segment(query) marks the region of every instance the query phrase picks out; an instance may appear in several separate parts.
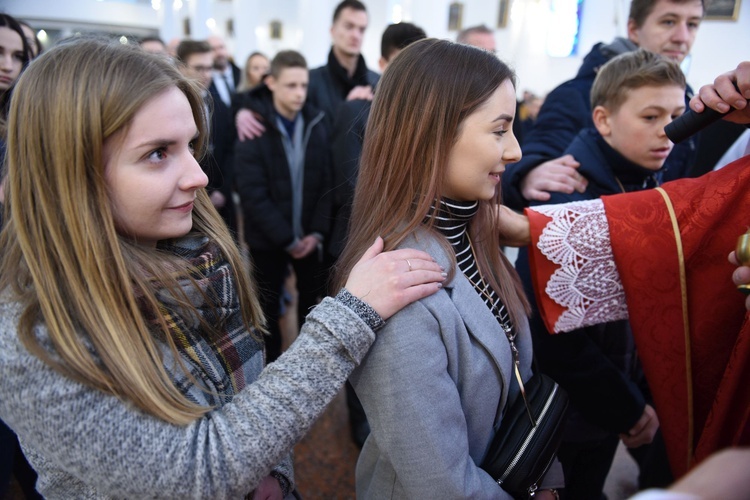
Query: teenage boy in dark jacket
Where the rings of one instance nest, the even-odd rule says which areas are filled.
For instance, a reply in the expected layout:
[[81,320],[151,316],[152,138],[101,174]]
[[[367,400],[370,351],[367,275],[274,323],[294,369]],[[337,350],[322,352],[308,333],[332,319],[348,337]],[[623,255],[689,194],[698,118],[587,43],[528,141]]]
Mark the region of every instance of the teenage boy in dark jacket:
[[[602,498],[602,489],[619,441],[634,450],[650,444],[659,428],[658,415],[649,403],[649,393],[638,362],[629,322],[624,320],[583,328],[559,335],[549,335],[538,313],[530,319],[535,353],[541,369],[569,392],[572,409],[558,457],[563,466],[566,480],[565,497],[578,500]],[[591,91],[592,120],[595,127],[582,130],[565,151],[580,162],[579,170],[589,181],[586,191],[569,194],[552,193],[551,204],[594,199],[604,195],[641,190],[658,185],[658,175],[673,147],[663,130],[665,125],[684,112],[685,77],[677,63],[647,51],[640,50],[621,55],[611,60],[600,69]],[[642,479],[650,486],[666,486],[671,480],[664,455],[652,454],[657,459],[641,464]],[[533,302],[527,254],[521,251],[516,265]],[[602,271],[607,263],[582,264],[581,272]],[[596,238],[596,228],[591,228],[591,237]]]
[[270,73],[265,82],[245,95],[243,105],[263,117],[267,126],[266,134],[251,140],[235,143],[235,176],[244,216],[244,234],[254,266],[254,274],[261,289],[261,304],[268,320],[267,361],[273,362],[281,353],[281,340],[279,326],[279,298],[289,264],[293,267],[297,278],[298,300],[298,320],[301,325],[307,313],[322,294],[325,284],[321,266],[322,245],[330,227],[330,196],[325,196],[331,189],[329,141],[323,113],[306,102],[309,75],[304,57],[296,51],[281,51],[271,62]]

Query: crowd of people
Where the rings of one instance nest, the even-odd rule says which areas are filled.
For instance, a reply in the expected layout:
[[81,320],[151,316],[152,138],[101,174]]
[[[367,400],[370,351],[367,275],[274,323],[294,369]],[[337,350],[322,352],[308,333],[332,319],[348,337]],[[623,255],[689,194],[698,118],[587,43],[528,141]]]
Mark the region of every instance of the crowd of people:
[[[360,52],[369,14],[360,0],[342,0],[333,12],[328,63],[312,70],[300,52],[252,53],[239,68],[219,35],[167,44],[153,36],[129,45],[101,38],[76,37],[43,49],[30,26],[0,13],[0,152],[2,164],[0,268],[0,499],[13,474],[27,498],[189,497],[194,498],[299,498],[291,451],[338,392],[346,386],[352,437],[361,448],[355,476],[358,498],[514,498],[483,464],[513,402],[527,399],[525,387],[538,372],[551,377],[571,400],[556,457],[526,492],[537,499],[599,500],[618,444],[625,444],[639,466],[640,498],[730,498],[750,486],[741,466],[749,463],[750,405],[750,326],[744,322],[750,305],[733,285],[750,282],[750,265],[730,251],[748,224],[742,208],[750,203],[750,62],[743,63],[693,94],[678,64],[689,54],[705,12],[704,0],[632,0],[626,37],[593,46],[577,75],[542,97],[517,97],[518,80],[485,25],[467,28],[453,41],[435,40],[413,23],[390,24],[382,34],[380,73],[370,69]],[[663,129],[688,109],[726,112],[726,119],[675,145]],[[289,273],[295,274],[299,336],[284,350],[280,325]],[[502,247],[522,247],[514,264]]]

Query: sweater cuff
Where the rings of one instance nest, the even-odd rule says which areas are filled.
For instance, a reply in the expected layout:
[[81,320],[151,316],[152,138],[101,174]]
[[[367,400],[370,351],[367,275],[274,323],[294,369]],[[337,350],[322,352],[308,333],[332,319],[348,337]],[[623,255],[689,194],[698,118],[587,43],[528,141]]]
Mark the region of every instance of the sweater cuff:
[[382,318],[370,305],[351,294],[346,288],[342,288],[338,293],[334,299],[348,307],[364,321],[372,331],[377,331],[385,325],[385,322]]

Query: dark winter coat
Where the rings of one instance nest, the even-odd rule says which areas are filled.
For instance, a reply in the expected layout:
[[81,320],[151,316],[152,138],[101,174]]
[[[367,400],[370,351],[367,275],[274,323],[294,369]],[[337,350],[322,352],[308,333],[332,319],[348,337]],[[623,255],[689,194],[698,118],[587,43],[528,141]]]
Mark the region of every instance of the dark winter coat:
[[334,121],[340,106],[345,100],[350,91],[356,86],[364,86],[368,85],[374,88],[379,79],[379,75],[367,68],[364,58],[360,54],[357,67],[351,78],[347,72],[337,61],[331,48],[327,64],[310,71],[308,94],[308,100],[312,105],[326,113],[326,123],[328,130],[333,130]]

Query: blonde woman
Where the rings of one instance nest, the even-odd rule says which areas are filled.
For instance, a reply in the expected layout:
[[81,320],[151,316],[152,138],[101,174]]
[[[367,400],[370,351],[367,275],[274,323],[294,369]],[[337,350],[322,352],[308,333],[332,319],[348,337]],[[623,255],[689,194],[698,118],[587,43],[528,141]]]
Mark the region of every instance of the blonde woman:
[[257,51],[251,53],[248,57],[246,61],[242,78],[238,91],[239,92],[249,91],[259,85],[270,69],[270,60],[263,54]]
[[41,55],[19,80],[9,116],[6,226],[0,238],[0,417],[16,431],[39,476],[38,490],[47,498],[115,497],[238,498],[254,492],[256,498],[281,498],[295,489],[289,451],[335,394],[374,340],[373,330],[403,305],[437,291],[442,280],[441,270],[424,251],[381,253],[382,241],[377,239],[336,298],[326,298],[309,316],[297,342],[281,359],[264,369],[261,316],[256,293],[232,240],[205,193],[206,177],[196,161],[207,141],[203,101],[199,90],[161,58],[115,43],[79,39],[56,47]]

